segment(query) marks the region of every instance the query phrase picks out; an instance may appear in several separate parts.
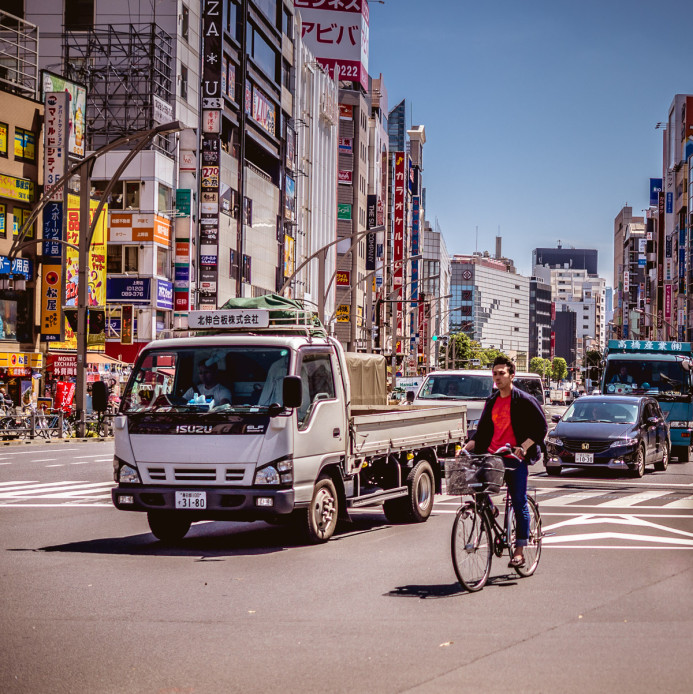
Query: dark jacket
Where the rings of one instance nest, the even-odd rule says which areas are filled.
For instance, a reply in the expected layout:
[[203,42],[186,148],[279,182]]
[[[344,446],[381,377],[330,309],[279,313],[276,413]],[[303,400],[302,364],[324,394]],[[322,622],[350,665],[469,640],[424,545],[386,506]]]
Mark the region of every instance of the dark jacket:
[[[511,399],[510,408],[511,424],[518,446],[528,439],[538,442],[528,450],[526,459],[529,464],[538,461],[540,452],[546,454],[544,441],[548,428],[544,412],[535,398],[517,387],[513,387],[511,391]],[[481,415],[476,432],[472,438],[475,442],[474,454],[481,454],[487,452],[493,436],[494,430],[492,418],[492,409],[496,399],[501,395],[497,389],[487,400]]]

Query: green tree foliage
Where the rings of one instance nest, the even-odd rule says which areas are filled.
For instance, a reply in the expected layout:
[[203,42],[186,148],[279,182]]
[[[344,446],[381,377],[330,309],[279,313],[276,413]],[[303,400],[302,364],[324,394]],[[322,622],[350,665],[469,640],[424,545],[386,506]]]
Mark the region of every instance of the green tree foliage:
[[558,381],[562,380],[566,378],[568,374],[568,370],[566,360],[560,357],[555,357],[552,362],[551,367],[551,375],[552,379]]
[[[457,333],[448,337],[447,352],[447,364],[449,369],[489,369],[497,355],[504,353],[492,348],[482,348],[478,342],[471,340],[466,333]],[[446,360],[446,351],[445,344],[443,341],[439,354],[439,368],[445,368]],[[472,360],[478,360],[479,364],[471,365]]]
[[542,378],[546,378],[544,377],[551,374],[551,362],[549,359],[545,359],[541,357],[534,357],[530,360],[529,371],[535,373],[542,376]]

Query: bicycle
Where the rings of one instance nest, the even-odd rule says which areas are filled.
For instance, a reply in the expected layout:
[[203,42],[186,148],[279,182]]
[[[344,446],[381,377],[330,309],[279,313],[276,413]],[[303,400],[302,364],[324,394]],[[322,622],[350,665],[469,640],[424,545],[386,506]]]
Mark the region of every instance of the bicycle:
[[[498,513],[491,499],[491,494],[500,492],[506,472],[513,469],[507,467],[497,451],[494,455],[467,455],[457,458],[446,465],[447,490],[450,495],[471,495],[473,500],[462,503],[457,512],[452,526],[451,549],[453,567],[461,585],[470,592],[480,591],[488,580],[494,554],[500,558],[506,549],[510,557],[514,554],[516,525],[509,492],[506,488],[504,515],[502,526],[497,517]],[[523,565],[513,567],[520,577],[529,577],[535,572],[540,560],[543,537],[538,503],[532,496],[527,498],[530,516],[530,530],[528,543],[524,550],[525,561]],[[502,452],[509,453],[505,447]]]

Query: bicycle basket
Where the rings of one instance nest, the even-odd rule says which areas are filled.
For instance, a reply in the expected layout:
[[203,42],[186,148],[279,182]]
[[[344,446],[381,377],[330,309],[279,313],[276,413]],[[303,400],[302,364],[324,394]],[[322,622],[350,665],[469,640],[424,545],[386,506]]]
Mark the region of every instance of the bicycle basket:
[[447,494],[455,495],[474,494],[480,492],[496,493],[500,491],[504,480],[505,467],[502,459],[497,456],[485,456],[477,458],[457,458],[451,461],[447,461],[445,470]]

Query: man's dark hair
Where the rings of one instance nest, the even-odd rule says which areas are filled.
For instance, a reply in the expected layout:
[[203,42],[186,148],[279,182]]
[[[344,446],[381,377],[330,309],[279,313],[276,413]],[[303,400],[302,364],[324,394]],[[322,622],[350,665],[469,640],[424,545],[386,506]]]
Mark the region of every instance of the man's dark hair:
[[499,355],[494,360],[492,368],[499,365],[503,365],[508,367],[508,371],[511,375],[515,373],[515,364],[507,357],[503,355]]

